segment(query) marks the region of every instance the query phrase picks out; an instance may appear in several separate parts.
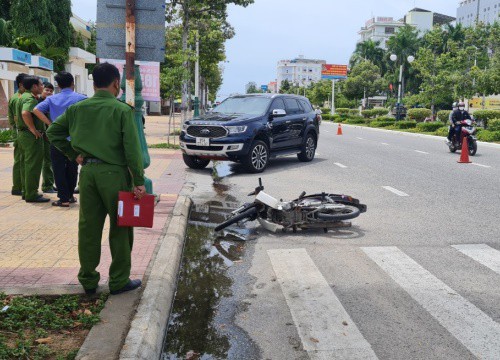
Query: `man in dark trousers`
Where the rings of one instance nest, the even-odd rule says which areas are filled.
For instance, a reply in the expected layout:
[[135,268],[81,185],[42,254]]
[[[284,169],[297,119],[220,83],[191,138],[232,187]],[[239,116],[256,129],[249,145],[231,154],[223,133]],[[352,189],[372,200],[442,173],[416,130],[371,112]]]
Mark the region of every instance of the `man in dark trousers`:
[[[69,207],[71,203],[75,203],[76,199],[73,195],[77,183],[78,173],[78,163],[69,159],[55,147],[51,144],[50,149],[50,155],[59,200],[52,203],[53,206],[65,207]],[[45,114],[50,114],[50,118],[55,120],[66,111],[68,107],[87,98],[86,96],[74,92],[74,79],[73,75],[67,72],[60,72],[54,77],[58,85],[61,89],[60,93],[47,98],[35,107],[34,114],[41,119],[50,121]]]
[[[23,85],[26,90],[16,104],[18,121],[18,145],[21,152],[21,179],[23,187],[23,196],[26,202],[35,203],[43,203],[51,200],[38,193],[43,162],[43,133],[45,130],[45,124],[32,113],[36,105],[38,105],[38,98],[43,90],[43,85],[40,79],[35,76],[28,76],[23,79]],[[46,125],[50,125],[49,121]]]
[[17,124],[18,120],[17,109],[17,102],[21,97],[25,90],[22,84],[23,79],[28,75],[26,74],[22,73],[17,76],[15,80],[18,90],[11,98],[8,103],[8,116],[9,124],[13,131],[14,155],[13,171],[12,176],[13,180],[13,184],[11,192],[11,195],[22,196],[22,190],[23,188],[21,180],[21,153],[18,146],[17,135]]
[[[136,198],[142,198],[146,193],[144,182],[144,172],[138,133],[135,123],[133,108],[117,100],[120,89],[120,74],[116,67],[107,63],[96,65],[93,71],[94,88],[96,92],[93,97],[73,105],[49,127],[47,134],[51,143],[71,160],[76,161],[82,165],[80,176],[80,200],[79,243],[78,248],[81,267],[77,277],[87,293],[95,293],[101,275],[95,270],[100,263],[102,233],[106,215],[110,218],[109,239],[112,261],[109,271],[109,286],[111,294],[117,294],[135,289],[141,285],[141,281],[129,279],[131,267],[131,254],[133,242],[133,227],[117,227],[118,191],[134,191]],[[70,135],[71,142],[66,141]]]

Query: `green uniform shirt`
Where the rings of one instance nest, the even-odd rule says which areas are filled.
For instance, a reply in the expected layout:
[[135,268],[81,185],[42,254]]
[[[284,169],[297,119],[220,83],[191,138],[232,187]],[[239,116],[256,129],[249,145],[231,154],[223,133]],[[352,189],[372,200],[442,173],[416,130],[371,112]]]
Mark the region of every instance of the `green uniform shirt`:
[[18,128],[17,127],[17,110],[16,105],[21,96],[20,92],[16,92],[9,101],[8,104],[8,118],[10,126],[14,129]]
[[32,113],[33,119],[34,126],[37,130],[41,131],[45,131],[44,123],[33,114],[33,110],[38,104],[38,98],[33,95],[32,93],[27,91],[28,92],[24,92],[17,102],[16,106],[17,110],[17,126],[18,130],[29,130],[28,126],[26,125],[22,116],[22,111],[27,111]]
[[[68,108],[65,113],[57,118],[47,131],[47,136],[52,144],[72,160],[76,159],[78,155],[99,159],[106,163],[128,167],[133,177],[135,187],[144,185],[144,170],[138,132],[134,118],[134,110],[126,104],[119,101],[110,93],[106,91],[98,91],[93,97],[75,104]],[[69,135],[71,138],[71,142],[66,141]]]

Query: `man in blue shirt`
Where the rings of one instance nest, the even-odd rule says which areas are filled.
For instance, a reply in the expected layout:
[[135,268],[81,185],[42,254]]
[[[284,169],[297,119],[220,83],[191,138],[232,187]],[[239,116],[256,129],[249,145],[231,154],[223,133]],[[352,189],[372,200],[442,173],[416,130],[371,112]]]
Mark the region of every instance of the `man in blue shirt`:
[[[73,195],[77,183],[78,173],[78,164],[74,161],[69,160],[66,156],[51,144],[51,157],[53,170],[58,193],[59,200],[52,203],[53,206],[65,207],[69,207],[70,203],[77,202]],[[74,92],[74,78],[69,72],[59,72],[55,77],[59,87],[62,89],[60,93],[52,96],[36,106],[34,114],[41,119],[46,119],[50,121],[43,113],[49,113],[52,120],[57,121],[57,118],[65,112],[68,107],[78,102],[86,99],[86,96]]]

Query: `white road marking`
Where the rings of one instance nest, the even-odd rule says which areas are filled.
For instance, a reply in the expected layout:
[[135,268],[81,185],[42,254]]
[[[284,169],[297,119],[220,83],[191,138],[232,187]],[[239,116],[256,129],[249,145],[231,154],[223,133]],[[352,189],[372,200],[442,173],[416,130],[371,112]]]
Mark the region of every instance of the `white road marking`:
[[387,146],[390,144],[383,142],[380,144]]
[[476,163],[472,163],[472,165],[473,165],[485,168],[491,168],[491,166],[484,165]]
[[497,250],[485,244],[463,244],[461,245],[452,245],[452,247],[492,270],[498,274],[500,274],[500,251]]
[[383,188],[399,196],[406,197],[410,196],[409,195],[401,191],[389,186],[383,186]]
[[415,152],[423,154],[428,154],[430,153],[418,150],[414,150]]
[[358,137],[357,138],[357,139],[362,140],[364,140],[364,138]]
[[366,247],[362,250],[415,300],[422,306],[445,328],[477,357],[481,359],[498,359],[500,352],[500,324],[493,320],[483,312],[425,269],[396,247]]
[[316,155],[322,156],[321,155],[319,152],[315,152],[315,156]]
[[340,163],[334,163],[335,165],[341,168],[346,168],[348,167]]
[[267,251],[277,278],[291,313],[304,348],[308,353],[311,359],[364,359],[368,360],[377,358],[370,345],[364,338],[305,249],[279,249]]

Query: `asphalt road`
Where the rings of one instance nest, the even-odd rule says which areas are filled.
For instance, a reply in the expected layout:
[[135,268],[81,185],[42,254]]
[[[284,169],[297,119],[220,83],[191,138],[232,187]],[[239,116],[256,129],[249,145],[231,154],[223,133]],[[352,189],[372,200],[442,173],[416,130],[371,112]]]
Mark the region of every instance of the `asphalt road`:
[[[472,164],[458,164],[459,153],[450,154],[443,139],[408,135],[349,126],[343,126],[344,136],[336,136],[337,126],[324,122],[315,161],[305,164],[292,157],[274,160],[262,176],[266,193],[285,200],[296,198],[301,192],[314,193],[322,191],[352,195],[368,206],[368,212],[353,221],[353,228],[325,233],[316,231],[281,234],[271,234],[255,225],[259,238],[247,242],[247,251],[242,265],[244,286],[235,297],[246,305],[235,316],[234,323],[245,331],[259,349],[258,359],[500,359],[500,148],[481,144]],[[250,200],[244,196],[256,186],[258,177],[240,172],[239,166],[231,166],[232,171],[222,182],[231,187],[227,192],[241,202]],[[210,171],[190,172],[188,179],[196,185],[195,197],[206,198],[212,196]]]

